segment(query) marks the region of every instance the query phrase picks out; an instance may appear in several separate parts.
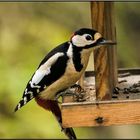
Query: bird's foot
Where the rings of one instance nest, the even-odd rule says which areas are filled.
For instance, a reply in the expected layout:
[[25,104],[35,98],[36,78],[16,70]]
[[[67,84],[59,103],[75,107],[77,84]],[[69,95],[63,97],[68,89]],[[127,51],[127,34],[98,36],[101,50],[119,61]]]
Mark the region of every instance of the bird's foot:
[[54,99],[55,100],[57,100],[61,97],[66,96],[77,96],[77,94],[68,88],[68,89],[65,90],[61,92],[57,93]]
[[85,92],[83,88],[79,85],[77,84],[73,84],[75,85],[71,86],[71,88],[75,88],[75,94],[76,92],[75,101],[80,102],[82,102],[86,100],[84,97],[85,95],[84,91]]
[[80,92],[78,92],[76,93],[75,100],[77,102],[82,102],[86,100],[84,97],[85,97],[85,95],[84,90]]
[[71,85],[71,88],[75,88],[75,92],[78,93],[84,92],[84,90],[80,85],[76,84],[75,83],[72,87]]
[[[67,89],[56,94],[55,98],[53,99],[58,101],[59,98],[65,96],[74,96],[74,101],[80,102],[85,101],[84,97],[85,93],[84,95],[84,89],[79,85],[76,84]],[[74,87],[74,91],[73,89]]]

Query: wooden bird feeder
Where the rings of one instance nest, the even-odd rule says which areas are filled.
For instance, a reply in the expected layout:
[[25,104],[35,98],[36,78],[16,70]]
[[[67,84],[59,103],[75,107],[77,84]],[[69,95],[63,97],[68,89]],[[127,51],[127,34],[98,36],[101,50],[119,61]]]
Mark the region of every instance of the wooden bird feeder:
[[[117,69],[117,63],[116,46],[107,46],[94,50],[94,67],[95,71],[86,71],[84,76],[80,80],[81,86],[84,86],[85,91],[84,93],[85,101],[79,102],[75,101],[73,96],[67,96],[63,97],[62,110],[62,121],[64,127],[71,127],[104,126],[116,125],[135,124],[140,124],[140,80],[140,69]],[[115,25],[114,12],[114,2],[91,2],[91,9],[92,27],[97,30],[102,34],[103,34],[104,38],[117,42],[116,39]]]

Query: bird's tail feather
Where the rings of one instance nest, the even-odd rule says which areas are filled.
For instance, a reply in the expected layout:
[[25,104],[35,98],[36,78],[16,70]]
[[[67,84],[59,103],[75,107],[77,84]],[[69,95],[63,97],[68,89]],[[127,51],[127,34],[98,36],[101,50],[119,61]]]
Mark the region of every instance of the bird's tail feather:
[[23,96],[22,101],[21,99],[15,108],[14,112],[15,110],[15,112],[25,105],[26,104],[32,99],[35,97],[31,96],[31,94],[25,94],[27,95]]
[[61,111],[57,101],[49,100],[45,101],[47,100],[43,100],[39,98],[35,98],[36,102],[42,107],[47,110],[51,111],[55,116],[57,120],[58,121],[60,126],[62,130],[69,139],[76,140],[76,136],[72,128],[63,128],[62,124],[62,120]]

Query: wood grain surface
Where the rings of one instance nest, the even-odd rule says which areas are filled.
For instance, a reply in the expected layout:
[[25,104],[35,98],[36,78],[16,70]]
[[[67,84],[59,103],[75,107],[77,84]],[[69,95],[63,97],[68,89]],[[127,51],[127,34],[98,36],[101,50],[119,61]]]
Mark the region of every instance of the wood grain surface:
[[63,116],[62,115],[63,125],[65,127],[70,127],[97,126],[104,126],[117,125],[136,124],[140,124],[140,110],[139,112],[140,104],[140,99],[136,100],[114,101],[102,101],[94,103],[86,102],[82,104],[83,103],[76,104],[78,103],[70,103],[72,104],[67,103],[63,104],[62,108],[62,112]]
[[[101,100],[110,99],[111,97],[110,93],[112,93],[113,88],[116,86],[117,82],[117,66],[116,51],[116,47],[112,46],[106,46],[96,49],[94,52],[94,63],[95,71],[96,79],[95,77],[96,85],[96,89],[97,99]],[[116,37],[115,20],[114,6],[114,2],[91,2],[91,11],[92,27],[97,30],[102,34],[104,38],[109,40],[116,41]]]

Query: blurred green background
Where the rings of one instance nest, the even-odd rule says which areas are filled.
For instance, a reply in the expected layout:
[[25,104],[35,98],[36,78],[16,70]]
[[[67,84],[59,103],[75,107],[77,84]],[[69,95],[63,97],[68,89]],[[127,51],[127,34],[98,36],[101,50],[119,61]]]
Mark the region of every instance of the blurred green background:
[[[39,63],[50,50],[57,45],[69,39],[73,31],[74,31],[82,27],[91,27],[90,12],[90,2],[39,2],[38,3],[32,2],[1,2],[0,5],[0,74],[1,78],[0,87],[0,138],[66,138],[63,133],[61,133],[60,129],[55,119],[52,114],[37,106],[34,100],[30,102],[23,108],[15,114],[12,111],[22,96],[22,94],[27,82],[35,71]],[[140,54],[139,56],[140,48],[139,46],[140,42],[140,2],[115,2],[116,18],[117,37],[118,47],[117,45],[118,53],[118,67],[124,67],[129,68],[140,67]],[[131,125],[127,126],[96,127],[74,128],[78,138],[88,138],[86,139],[95,138],[140,138],[140,127],[137,125]],[[93,69],[92,60],[89,64],[88,69]]]

